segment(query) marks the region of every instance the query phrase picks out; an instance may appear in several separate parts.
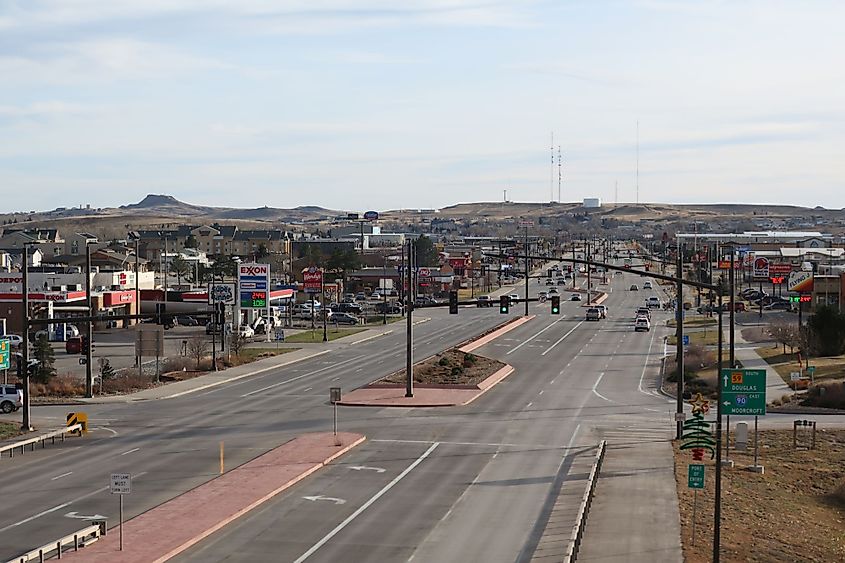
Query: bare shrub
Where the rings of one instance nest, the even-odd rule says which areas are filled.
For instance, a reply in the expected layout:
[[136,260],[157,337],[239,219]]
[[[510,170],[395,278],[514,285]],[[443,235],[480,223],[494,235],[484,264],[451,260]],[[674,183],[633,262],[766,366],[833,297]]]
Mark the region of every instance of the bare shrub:
[[210,344],[207,338],[203,335],[195,335],[188,340],[187,345],[187,352],[189,357],[193,358],[196,362],[196,369],[200,369],[201,361],[208,355],[210,348]]
[[183,371],[189,369],[194,369],[195,360],[189,357],[177,356],[167,358],[164,363],[163,370],[165,372]]

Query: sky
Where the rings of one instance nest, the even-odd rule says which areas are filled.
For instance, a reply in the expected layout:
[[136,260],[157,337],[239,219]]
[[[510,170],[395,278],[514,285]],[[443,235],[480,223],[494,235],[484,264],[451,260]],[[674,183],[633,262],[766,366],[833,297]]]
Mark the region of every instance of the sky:
[[558,200],[558,168],[563,202],[596,196],[607,202],[726,203],[778,203],[845,208],[845,33],[845,2],[761,0],[355,0],[0,0],[0,183],[6,210],[43,210],[87,204],[98,207],[133,203],[150,193],[168,194],[194,204],[240,207],[317,205],[347,211],[429,208],[478,201],[520,201]]

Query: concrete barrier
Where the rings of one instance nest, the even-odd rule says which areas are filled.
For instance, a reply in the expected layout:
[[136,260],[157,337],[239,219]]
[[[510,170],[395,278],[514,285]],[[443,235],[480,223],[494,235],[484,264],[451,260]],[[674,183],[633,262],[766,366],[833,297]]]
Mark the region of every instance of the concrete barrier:
[[72,433],[78,433],[81,437],[82,428],[82,424],[76,424],[43,434],[24,440],[16,442],[0,447],[0,458],[2,458],[2,454],[8,451],[12,458],[14,454],[14,450],[20,448],[22,455],[25,451],[26,446],[30,446],[31,451],[34,451],[35,444],[41,443],[44,448],[49,438],[53,444],[58,436],[64,441],[65,434]]
[[606,449],[606,441],[602,440],[599,444],[596,458],[588,478],[587,486],[581,502],[576,520],[576,524],[573,527],[568,548],[566,554],[563,559],[564,563],[571,563],[576,561],[580,546],[587,517],[594,493],[597,480],[603,461]]

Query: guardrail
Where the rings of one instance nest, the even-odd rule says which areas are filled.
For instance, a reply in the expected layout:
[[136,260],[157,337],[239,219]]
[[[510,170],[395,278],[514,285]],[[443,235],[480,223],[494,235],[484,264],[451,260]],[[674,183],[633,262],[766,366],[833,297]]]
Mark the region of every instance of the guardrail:
[[566,563],[572,563],[576,560],[580,547],[585,524],[596,486],[598,475],[602,465],[606,449],[606,441],[602,440],[599,444],[596,458],[588,478],[587,488],[582,498],[575,525],[573,527],[568,548],[563,560]]
[[61,559],[63,553],[70,550],[75,551],[92,543],[97,541],[100,537],[106,535],[107,525],[107,521],[95,521],[93,524],[73,533],[9,560],[8,563],[25,563],[35,561],[42,563],[47,559],[54,557]]
[[12,458],[14,454],[14,450],[20,448],[22,455],[25,451],[27,445],[32,452],[35,448],[35,444],[41,443],[44,448],[47,440],[50,439],[51,443],[55,443],[55,439],[59,436],[63,442],[65,435],[71,433],[78,433],[81,437],[82,428],[82,424],[77,424],[56,430],[24,440],[16,442],[0,447],[0,458],[2,458],[3,453],[8,451]]

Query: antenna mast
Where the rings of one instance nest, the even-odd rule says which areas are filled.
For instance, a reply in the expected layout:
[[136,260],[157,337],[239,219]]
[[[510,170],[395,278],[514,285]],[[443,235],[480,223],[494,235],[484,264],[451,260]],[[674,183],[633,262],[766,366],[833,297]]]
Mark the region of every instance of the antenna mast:
[[558,202],[560,203],[562,202],[561,187],[562,178],[561,165],[562,167],[561,158],[561,148],[558,144]]

